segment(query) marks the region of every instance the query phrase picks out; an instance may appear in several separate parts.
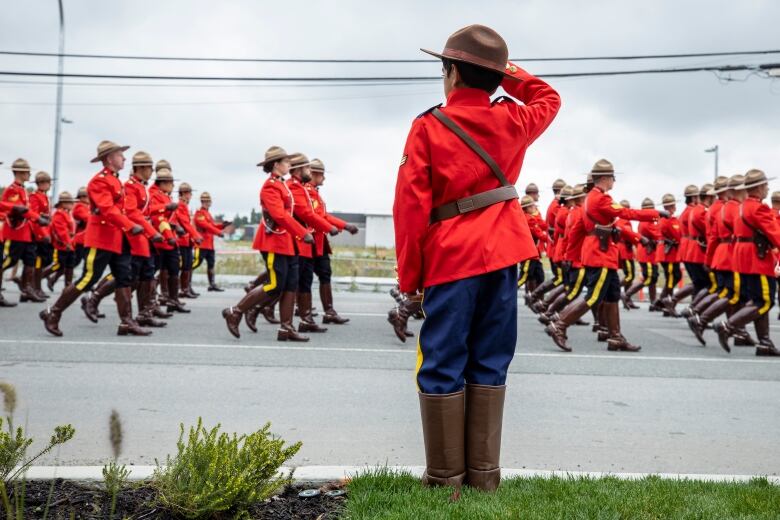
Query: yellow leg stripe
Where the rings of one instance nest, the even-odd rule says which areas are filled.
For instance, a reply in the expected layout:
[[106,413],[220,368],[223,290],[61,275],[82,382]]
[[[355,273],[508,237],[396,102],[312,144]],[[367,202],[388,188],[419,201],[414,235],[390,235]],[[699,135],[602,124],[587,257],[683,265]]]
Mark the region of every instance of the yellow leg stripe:
[[269,283],[263,286],[263,290],[266,292],[269,292],[273,290],[277,287],[277,278],[276,273],[273,266],[275,256],[273,252],[269,252],[267,259],[268,261]]
[[41,269],[42,265],[42,259],[40,256],[36,256],[35,267],[37,269]]
[[[421,348],[421,334],[418,334],[417,349],[417,354],[415,370],[415,385],[419,393],[420,390],[419,385],[417,377],[420,369],[423,363],[423,354]],[[424,291],[423,289],[422,298],[423,303],[424,301]],[[423,315],[425,318],[425,313],[423,309]]]
[[553,285],[557,287],[558,286],[563,282],[563,275],[562,268],[558,267],[556,269],[556,277],[553,283]]
[[109,281],[113,280],[113,275],[109,273],[105,277],[106,280]]
[[87,255],[85,267],[85,273],[80,281],[75,287],[80,291],[84,291],[85,289],[92,279],[94,275],[94,262],[97,251],[97,248],[89,248],[89,251]]
[[646,262],[646,269],[647,275],[645,279],[643,281],[643,286],[648,287],[650,286],[653,278],[653,270],[654,272],[653,264],[649,262]]
[[3,270],[8,268],[11,263],[10,252],[11,240],[9,239],[4,242],[3,253],[4,259],[2,267]]
[[762,296],[764,302],[763,306],[759,310],[759,315],[762,315],[769,311],[771,304],[768,281],[766,275],[761,275],[760,277]]
[[738,272],[733,272],[733,279],[734,293],[732,297],[729,301],[729,304],[733,305],[739,302],[740,294],[740,276]]
[[58,271],[61,267],[59,261],[59,251],[55,249],[53,255],[53,263],[51,269],[52,273]]
[[674,285],[673,274],[673,263],[669,261],[667,271],[667,289],[673,289]]
[[518,287],[519,287],[526,283],[528,276],[529,272],[530,260],[526,260],[523,264],[522,269],[523,273],[519,280],[518,281]]
[[598,299],[608,272],[608,268],[602,268],[602,269],[594,289],[593,293],[587,303],[588,306],[591,307],[596,303]]
[[709,294],[714,294],[717,290],[717,281],[716,276],[714,272],[711,271],[707,274],[709,274],[709,278],[711,283],[710,287],[708,291]]
[[567,296],[567,300],[572,301],[576,296],[579,293],[585,273],[585,268],[580,268],[578,274],[576,281],[573,288]]
[[627,274],[625,280],[627,282],[631,282],[634,280],[634,276],[633,267],[631,261],[626,260],[626,272]]

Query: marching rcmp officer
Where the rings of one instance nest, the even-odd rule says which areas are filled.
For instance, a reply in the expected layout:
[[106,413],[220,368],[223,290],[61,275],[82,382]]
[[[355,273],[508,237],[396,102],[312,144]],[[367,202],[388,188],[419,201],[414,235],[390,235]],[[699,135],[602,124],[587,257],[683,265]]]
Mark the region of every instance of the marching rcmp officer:
[[[426,316],[419,335],[416,374],[426,456],[423,484],[457,486],[465,483],[484,490],[496,489],[500,481],[499,459],[506,374],[515,350],[517,331],[517,264],[538,254],[519,203],[515,186],[527,147],[546,130],[560,107],[560,97],[549,85],[509,62],[505,41],[491,28],[474,24],[452,34],[441,53],[424,51],[442,59],[446,107],[428,109],[412,123],[399,168],[393,209],[400,290],[412,299],[424,294],[422,306]],[[500,85],[510,95],[522,101],[523,106],[506,97],[491,103],[490,97]]]
[[289,154],[280,146],[272,146],[266,151],[264,160],[257,164],[269,175],[260,192],[260,203],[262,210],[262,222],[254,239],[253,248],[260,251],[266,264],[268,275],[267,282],[254,287],[234,306],[222,310],[222,314],[229,332],[236,337],[240,337],[239,326],[244,315],[254,307],[264,307],[278,299],[280,303],[280,316],[281,322],[277,337],[278,341],[309,341],[306,337],[299,335],[292,325],[296,293],[298,288],[298,248],[300,243],[314,244],[314,236],[293,217],[294,205],[293,197],[283,177],[289,173],[291,163]]
[[76,265],[76,256],[74,240],[76,225],[72,215],[72,209],[76,200],[69,192],[64,191],[59,194],[50,226],[52,244],[55,250],[53,263],[51,269],[52,276],[58,277],[64,274],[64,286],[70,285],[73,280],[74,269]]
[[188,183],[182,182],[179,186],[179,199],[177,208],[172,218],[183,230],[178,239],[178,243],[180,255],[180,288],[179,297],[191,298],[195,298],[200,295],[194,292],[191,285],[194,257],[193,252],[193,248],[198,246],[204,239],[192,224],[188,203],[192,196],[192,188]]
[[[662,238],[659,224],[657,220],[639,222],[637,232],[641,238],[641,242],[638,248],[636,256],[637,262],[639,263],[642,276],[642,280],[636,280],[632,286],[626,292],[624,298],[624,304],[626,299],[630,300],[633,295],[643,288],[647,288],[650,305],[649,310],[657,310],[653,305],[656,301],[657,291],[657,283],[659,275],[656,262],[658,245]],[[656,208],[653,200],[649,198],[644,198],[640,206],[644,210]]]
[[661,212],[651,209],[635,210],[627,209],[614,202],[607,192],[613,187],[615,180],[615,172],[612,164],[604,158],[595,164],[591,171],[595,186],[589,192],[584,205],[583,218],[586,234],[582,248],[583,264],[586,268],[586,278],[587,296],[576,299],[561,312],[559,319],[549,324],[545,329],[558,347],[565,351],[572,350],[567,344],[566,329],[593,307],[601,304],[608,331],[608,350],[637,352],[641,348],[630,344],[621,333],[619,317],[620,281],[617,273],[618,265],[618,251],[615,240],[619,238],[615,223],[619,217],[631,220],[647,221],[659,218],[659,214],[668,215],[665,211]]
[[518,282],[518,287],[526,287],[527,292],[531,292],[544,281],[544,273],[542,264],[540,259],[542,251],[544,251],[549,238],[544,220],[541,218],[534,199],[531,195],[527,195],[521,198],[521,207],[527,220],[528,225],[538,253],[536,257],[525,260],[520,267],[520,272]]
[[560,205],[560,191],[568,184],[562,179],[558,179],[552,184],[553,200],[549,205],[545,217],[545,221],[547,225],[547,229],[550,236],[552,238],[554,231],[556,213]]
[[[48,299],[48,295],[43,291],[41,285],[44,269],[52,264],[54,250],[51,242],[50,229],[49,225],[41,225],[31,221],[33,237],[35,242],[36,255],[34,275],[34,291],[39,298]],[[51,206],[48,194],[51,184],[51,177],[47,172],[41,171],[35,175],[36,190],[28,196],[31,210],[50,219],[51,215]]]
[[225,228],[229,226],[232,222],[216,222],[210,212],[212,201],[210,194],[204,191],[200,196],[201,206],[195,213],[194,218],[196,228],[203,238],[203,240],[197,250],[197,257],[193,264],[193,271],[199,267],[205,259],[207,266],[208,291],[222,292],[225,291],[216,284],[215,271],[215,265],[214,236],[222,237]]
[[62,336],[59,323],[62,313],[84,292],[90,289],[93,284],[100,279],[106,267],[110,267],[112,276],[116,281],[116,300],[120,323],[117,334],[125,335],[136,325],[132,317],[130,248],[125,233],[129,236],[143,234],[144,228],[140,225],[133,223],[123,212],[123,187],[117,173],[124,167],[125,158],[123,152],[130,147],[118,145],[110,141],[103,141],[98,145],[96,157],[90,162],[102,162],[103,168],[90,181],[87,187],[91,206],[91,213],[87,227],[84,244],[87,249],[85,267],[82,276],[73,284],[65,287],[57,301],[50,307],[39,314],[47,331],[56,336]]
[[681,238],[679,255],[691,282],[664,301],[665,310],[671,315],[677,317],[676,304],[685,298],[692,295],[694,300],[705,295],[709,285],[709,280],[704,267],[706,248],[706,207],[701,201],[701,191],[696,185],[690,185],[685,188],[684,192],[686,207],[680,215]]
[[658,248],[658,262],[663,268],[665,276],[665,282],[664,287],[657,301],[656,307],[662,308],[672,295],[675,287],[682,278],[682,274],[680,266],[680,248],[682,236],[680,221],[674,214],[676,210],[676,200],[673,194],[665,194],[662,198],[662,206],[670,215],[660,219],[659,228],[661,235],[661,241]]
[[[624,276],[621,284],[624,292],[621,298],[625,309],[630,310],[639,308],[632,300],[628,293],[635,279],[636,273],[635,254],[636,248],[641,244],[641,235],[635,232],[630,220],[619,218],[616,223],[616,227],[620,228],[620,239],[618,243],[619,259]],[[628,200],[621,200],[620,203],[622,207],[630,209],[630,204]]]
[[5,240],[3,250],[3,262],[0,271],[0,279],[5,270],[11,268],[21,260],[23,264],[23,268],[20,286],[20,302],[41,302],[46,301],[37,295],[35,288],[35,265],[36,255],[32,229],[34,223],[38,225],[44,225],[49,223],[49,219],[33,210],[30,205],[29,198],[23,183],[30,179],[30,167],[25,159],[17,159],[12,164],[11,169],[14,176],[14,182],[5,188],[2,194],[2,202],[11,205],[4,228]]
[[72,215],[76,224],[76,234],[74,238],[74,242],[76,247],[76,259],[77,265],[84,260],[84,252],[83,241],[90,212],[89,207],[89,201],[86,186],[79,188],[77,192],[77,201],[74,206]]

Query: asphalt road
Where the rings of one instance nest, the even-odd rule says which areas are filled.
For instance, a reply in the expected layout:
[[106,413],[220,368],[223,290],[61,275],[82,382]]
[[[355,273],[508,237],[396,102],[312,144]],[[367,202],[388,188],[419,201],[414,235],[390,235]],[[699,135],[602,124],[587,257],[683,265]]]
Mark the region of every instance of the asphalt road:
[[[148,465],[174,451],[180,423],[193,424],[200,415],[208,425],[219,422],[229,431],[247,432],[271,420],[275,434],[304,445],[293,463],[305,465],[424,464],[414,374],[416,341],[398,342],[384,317],[392,302],[387,294],[337,292],[337,308],[352,321],[313,338],[309,344],[284,344],[275,341],[275,326],[263,324],[256,335],[245,329],[239,341],[228,334],[218,311],[236,301],[242,292],[208,293],[202,290],[202,297],[189,303],[193,313],[177,316],[150,338],[117,337],[113,300],[102,304],[109,317],[97,325],[89,323],[75,304],[62,319],[63,339],[48,336],[37,316],[41,303],[0,310],[0,379],[15,384],[20,398],[15,419],[39,439],[47,439],[55,425],[70,422],[77,428],[76,438],[43,463],[102,464],[110,455],[107,432],[110,409],[120,411],[125,431],[122,461]],[[756,358],[752,348],[735,348],[730,356],[720,349],[711,331],[707,348],[699,346],[682,320],[666,319],[643,308],[622,315],[624,334],[644,347],[640,354],[608,353],[586,326],[569,329],[573,354],[557,350],[529,311],[520,308],[518,349],[508,380],[502,459],[504,467],[588,471],[750,474],[778,474],[780,455],[776,441],[780,427],[780,360]],[[14,288],[6,288],[6,297],[16,300]]]

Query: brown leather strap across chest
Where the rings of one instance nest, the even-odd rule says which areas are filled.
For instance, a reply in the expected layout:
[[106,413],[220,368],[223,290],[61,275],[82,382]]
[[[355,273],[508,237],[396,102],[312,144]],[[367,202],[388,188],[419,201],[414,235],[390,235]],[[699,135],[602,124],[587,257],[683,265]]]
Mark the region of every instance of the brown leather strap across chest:
[[454,133],[488,165],[493,173],[501,183],[501,187],[486,191],[445,204],[432,209],[429,220],[431,224],[463,214],[485,208],[495,204],[519,198],[515,186],[509,183],[500,167],[481,146],[456,123],[437,108],[431,113]]

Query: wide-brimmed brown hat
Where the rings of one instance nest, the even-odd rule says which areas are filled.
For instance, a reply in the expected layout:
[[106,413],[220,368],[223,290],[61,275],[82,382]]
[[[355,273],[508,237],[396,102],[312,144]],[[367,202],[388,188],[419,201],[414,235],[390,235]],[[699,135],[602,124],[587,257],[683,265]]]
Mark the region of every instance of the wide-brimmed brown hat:
[[282,147],[278,146],[272,146],[265,152],[265,156],[264,160],[258,163],[257,166],[261,167],[267,163],[291,157]]
[[527,195],[523,195],[520,201],[521,208],[525,208],[530,207],[530,206],[535,204],[534,200],[531,196]]
[[648,198],[644,198],[646,199],[643,199],[641,205],[641,209],[653,209],[655,208],[655,204],[652,199]]
[[305,167],[310,165],[311,163],[306,155],[302,153],[298,152],[291,155],[290,159],[291,163],[290,169],[292,170]]
[[572,189],[572,193],[566,200],[571,200],[587,196],[587,192],[586,192],[584,184],[576,184]]
[[87,188],[85,187],[80,187],[77,191],[77,198],[85,197],[88,196]]
[[325,166],[323,162],[319,159],[315,158],[311,160],[311,164],[310,164],[312,172],[321,173],[325,173]]
[[25,159],[19,158],[12,163],[11,168],[12,171],[26,172],[30,172],[31,170],[29,163]]
[[727,186],[727,190],[740,190],[740,191],[745,189],[745,175],[737,174],[732,176],[728,179]]
[[627,200],[625,199],[620,201],[620,205],[624,207],[625,208],[630,208],[630,202]]
[[614,167],[611,162],[605,159],[599,159],[594,165],[589,173],[595,178],[602,176],[614,176],[618,172],[615,172]]
[[588,173],[586,179],[586,186],[590,186],[592,187],[594,183],[594,178],[592,174],[590,173]]
[[573,187],[569,185],[566,185],[561,191],[558,196],[567,201],[569,197],[571,197],[573,191]]
[[147,166],[153,166],[154,164],[153,160],[150,154],[146,152],[142,151],[138,151],[133,155],[132,160],[132,166],[136,167]]
[[167,169],[171,171],[172,173],[172,168],[169,162],[170,161],[168,161],[164,159],[159,159],[161,160],[158,160],[155,166],[155,172],[156,172],[162,169]]
[[89,162],[94,163],[99,162],[106,156],[114,152],[119,151],[125,151],[130,148],[130,146],[120,145],[108,140],[105,140],[100,142],[97,148],[97,155]]
[[525,194],[538,194],[539,190],[538,186],[534,183],[530,183],[526,186],[525,190]]
[[700,189],[699,196],[701,197],[710,196],[714,196],[715,194],[714,189],[714,185],[709,183],[705,183],[707,184],[702,185]]
[[205,190],[200,196],[200,200],[203,201],[210,201],[212,200],[209,192],[205,192]]
[[713,186],[714,194],[718,194],[728,189],[728,182],[729,178],[724,176],[718,176],[715,181]]
[[552,186],[553,191],[558,191],[562,189],[566,184],[565,180],[559,178],[559,179],[555,180]]
[[771,193],[771,202],[780,202],[780,191],[776,191]]
[[440,53],[420,48],[421,51],[439,58],[446,58],[451,60],[473,64],[502,74],[513,79],[519,79],[511,74],[517,71],[517,67],[508,63],[509,55],[507,44],[501,36],[494,30],[483,25],[475,24],[463,28],[452,34],[445,43],[444,50]]
[[156,171],[155,182],[161,182],[168,181],[172,182],[175,180],[171,170],[167,168],[162,168]]
[[58,199],[55,205],[55,207],[56,207],[63,203],[73,203],[77,202],[77,199],[72,196],[70,192],[64,191],[59,194]]
[[50,174],[44,171],[40,171],[36,173],[35,178],[35,183],[37,184],[41,183],[50,182],[52,181],[52,178]]
[[191,185],[185,182],[183,182],[178,186],[178,191],[180,194],[185,193],[191,193],[194,191],[191,186]]
[[759,186],[763,184],[767,184],[770,180],[774,180],[776,178],[767,178],[766,174],[762,171],[757,169],[751,169],[746,173],[744,183],[744,189],[748,189],[753,188]]
[[695,185],[689,185],[685,187],[684,192],[684,196],[687,197],[694,197],[699,196],[700,191],[698,187]]
[[664,194],[662,198],[661,205],[665,207],[673,205],[679,202],[675,197],[673,194],[667,193],[668,194]]

